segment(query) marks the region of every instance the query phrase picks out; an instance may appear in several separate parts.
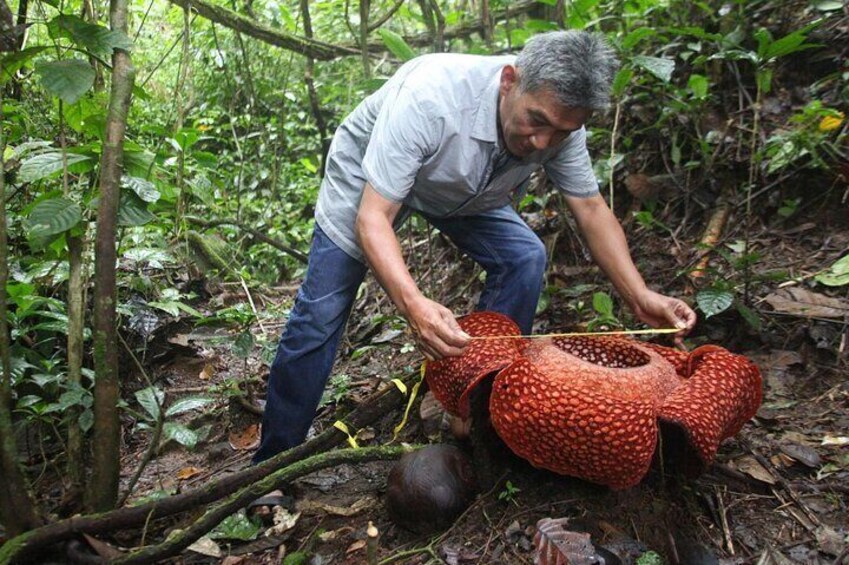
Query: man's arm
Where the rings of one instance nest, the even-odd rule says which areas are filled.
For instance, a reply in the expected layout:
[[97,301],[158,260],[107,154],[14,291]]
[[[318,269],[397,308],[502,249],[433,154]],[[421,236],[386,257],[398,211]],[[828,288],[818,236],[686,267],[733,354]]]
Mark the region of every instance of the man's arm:
[[692,329],[696,321],[696,314],[687,304],[680,300],[657,293],[649,289],[633,263],[621,225],[600,195],[584,198],[575,197],[566,195],[566,201],[575,218],[595,261],[611,280],[614,286],[628,305],[641,320],[654,327],[670,324],[683,331],[676,335],[677,342]]
[[367,182],[356,219],[355,231],[366,258],[376,277],[400,312],[407,318],[423,353],[430,360],[459,355],[468,343],[469,337],[458,325],[452,312],[443,306],[425,297],[412,278],[402,256],[400,245],[393,229],[393,222],[402,204],[385,199]]

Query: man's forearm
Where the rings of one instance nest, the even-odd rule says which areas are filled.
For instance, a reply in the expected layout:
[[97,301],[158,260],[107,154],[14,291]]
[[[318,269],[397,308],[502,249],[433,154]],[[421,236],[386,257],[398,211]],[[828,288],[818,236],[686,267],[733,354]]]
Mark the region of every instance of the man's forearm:
[[608,277],[618,292],[627,303],[633,307],[637,297],[647,289],[645,282],[633,263],[624,233],[617,219],[606,205],[589,207],[574,214],[595,261]]

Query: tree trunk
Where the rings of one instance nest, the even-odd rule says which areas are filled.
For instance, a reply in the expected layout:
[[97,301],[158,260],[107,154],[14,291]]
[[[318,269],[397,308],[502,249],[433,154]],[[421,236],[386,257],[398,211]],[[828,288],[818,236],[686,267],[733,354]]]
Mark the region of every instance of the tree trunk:
[[[67,303],[68,325],[67,355],[68,367],[68,382],[73,386],[82,387],[81,369],[83,364],[84,344],[84,299],[86,282],[83,276],[83,247],[84,235],[67,234],[67,241],[69,256],[69,273]],[[80,408],[75,406],[68,421],[67,472],[74,498],[81,494],[85,480],[84,471],[84,434],[79,424]]]
[[[0,87],[0,206],[0,266],[0,357],[2,361],[2,381],[0,381],[0,470],[2,474],[0,481],[0,514],[8,535],[14,536],[39,525],[35,503],[32,497],[25,477],[18,464],[18,455],[11,415],[12,396],[11,391],[11,358],[7,312],[7,282],[9,273],[7,259],[7,237],[4,164],[5,138],[3,108],[3,91]],[[2,60],[0,60],[0,74],[2,74]]]
[[359,16],[360,20],[359,31],[359,45],[361,53],[361,60],[362,60],[364,76],[367,80],[371,78],[371,73],[368,46],[368,39],[369,29],[368,24],[370,5],[370,0],[360,0],[359,5]]
[[[306,58],[305,74],[304,78],[308,91],[311,109],[319,130],[320,140],[322,150],[321,154],[320,175],[324,177],[326,156],[329,149],[329,140],[327,134],[327,130],[326,123],[321,113],[321,106],[313,80],[315,67],[314,62],[314,58],[307,53]],[[300,4],[304,26],[305,37],[309,40],[313,40],[313,33],[308,0],[300,0]]]
[[[86,495],[86,506],[92,511],[102,511],[112,508],[117,500],[120,463],[119,383],[115,309],[117,296],[116,285],[116,234],[124,135],[134,79],[134,69],[128,52],[116,49],[111,57],[113,66],[111,92],[100,173],[100,199],[95,247],[94,361],[96,377],[94,411],[95,419],[93,445],[93,471]],[[127,0],[111,0],[110,11],[111,29],[127,32]]]

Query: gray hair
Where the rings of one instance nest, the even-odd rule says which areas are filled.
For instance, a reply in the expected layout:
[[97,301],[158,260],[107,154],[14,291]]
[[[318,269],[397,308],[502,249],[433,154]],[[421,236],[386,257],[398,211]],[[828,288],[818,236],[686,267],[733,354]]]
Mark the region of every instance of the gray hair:
[[519,85],[523,92],[530,92],[545,88],[551,89],[562,104],[569,107],[596,110],[608,107],[611,82],[620,64],[614,52],[601,34],[578,31],[556,31],[536,35],[528,41],[515,61],[519,72]]

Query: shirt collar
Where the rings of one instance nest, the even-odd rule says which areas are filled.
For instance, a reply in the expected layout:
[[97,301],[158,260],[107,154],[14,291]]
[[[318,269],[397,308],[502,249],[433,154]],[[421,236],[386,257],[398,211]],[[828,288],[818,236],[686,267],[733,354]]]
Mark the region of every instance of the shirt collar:
[[498,144],[498,105],[501,68],[497,71],[483,91],[478,109],[476,111],[474,124],[471,132],[471,136],[476,139],[486,142],[494,143]]

